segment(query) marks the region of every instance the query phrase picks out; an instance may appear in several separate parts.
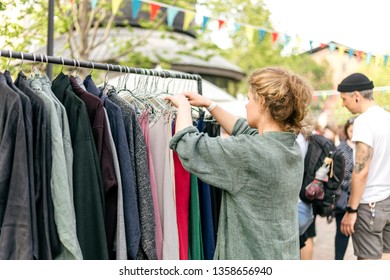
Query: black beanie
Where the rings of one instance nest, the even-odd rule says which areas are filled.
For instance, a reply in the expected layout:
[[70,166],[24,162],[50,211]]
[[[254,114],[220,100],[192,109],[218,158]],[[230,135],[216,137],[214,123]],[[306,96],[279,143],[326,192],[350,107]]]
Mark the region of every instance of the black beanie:
[[360,91],[374,88],[373,82],[368,79],[368,77],[363,74],[359,73],[354,73],[345,78],[338,86],[337,90],[340,92],[347,92]]

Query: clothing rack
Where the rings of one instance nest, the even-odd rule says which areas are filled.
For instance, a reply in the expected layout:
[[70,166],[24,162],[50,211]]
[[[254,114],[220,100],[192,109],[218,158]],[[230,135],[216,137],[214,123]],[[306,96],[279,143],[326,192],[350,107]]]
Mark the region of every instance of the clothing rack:
[[56,64],[76,67],[77,68],[82,68],[97,69],[124,73],[128,73],[140,75],[155,76],[165,78],[183,79],[188,80],[193,80],[197,81],[197,85],[198,93],[202,95],[202,79],[200,75],[195,74],[183,73],[179,73],[171,71],[165,70],[160,70],[141,68],[137,68],[131,67],[112,64],[107,64],[90,61],[85,61],[81,60],[50,56],[42,54],[28,53],[22,52],[18,52],[7,50],[0,50],[0,57],[5,57],[19,59],[32,61],[36,62]]

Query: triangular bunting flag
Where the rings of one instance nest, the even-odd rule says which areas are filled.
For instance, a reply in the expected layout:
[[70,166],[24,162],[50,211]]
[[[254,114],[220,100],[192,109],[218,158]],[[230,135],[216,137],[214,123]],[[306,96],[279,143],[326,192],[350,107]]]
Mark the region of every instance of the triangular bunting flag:
[[385,56],[384,54],[384,66],[386,66],[388,62],[389,57],[390,56],[386,54]]
[[161,6],[157,4],[151,3],[150,4],[150,19],[153,20],[155,19]]
[[264,29],[259,29],[258,32],[259,36],[258,38],[258,42],[261,43],[265,36],[266,32]]
[[372,53],[367,53],[366,60],[366,61],[367,66],[370,62],[372,57]]
[[189,27],[189,26],[193,20],[195,16],[195,13],[190,11],[186,11],[184,15],[183,30],[187,30]]
[[312,52],[313,48],[313,42],[311,39],[309,42],[310,48],[310,52]]
[[218,20],[218,30],[220,30],[224,24],[225,22],[225,20],[219,19]]
[[235,22],[234,24],[234,28],[235,32],[239,31],[241,26],[240,24]]
[[272,32],[272,44],[274,45],[276,42],[278,38],[279,34],[278,32]]
[[203,33],[206,28],[208,23],[208,22],[210,18],[206,16],[203,16],[202,29]]
[[339,52],[339,54],[344,55],[346,48],[347,47],[339,46],[338,50]]
[[91,10],[95,9],[97,2],[97,0],[90,0]]
[[254,32],[254,28],[251,26],[245,26],[245,30],[246,36],[249,42],[253,42]]
[[167,20],[168,26],[171,26],[172,28],[174,20],[177,15],[179,11],[177,8],[173,7],[171,7],[171,6],[167,8]]
[[362,58],[363,52],[361,51],[356,51],[356,53],[358,61],[360,61]]
[[381,64],[382,56],[380,55],[376,55],[375,58],[375,66],[377,66],[377,67]]
[[331,43],[328,45],[330,52],[333,52],[336,48],[336,44],[335,43]]
[[132,3],[132,18],[135,19],[136,19],[142,3],[141,2],[140,0],[133,0]]
[[120,4],[122,3],[122,0],[113,0],[111,1],[112,5],[112,13],[115,14],[118,12]]
[[285,37],[284,46],[288,45],[291,39],[291,37],[290,36],[286,34]]
[[350,58],[352,58],[354,53],[354,49],[350,48],[348,52]]

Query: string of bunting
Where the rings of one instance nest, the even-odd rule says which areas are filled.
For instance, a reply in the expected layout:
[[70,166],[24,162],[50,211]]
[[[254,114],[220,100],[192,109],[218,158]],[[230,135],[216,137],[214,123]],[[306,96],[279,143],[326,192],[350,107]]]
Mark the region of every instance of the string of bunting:
[[[203,33],[211,21],[217,22],[218,30],[225,28],[230,28],[225,19],[208,17],[210,16],[200,15],[197,11],[185,9],[170,5],[154,1],[146,0],[132,0],[132,18],[136,19],[143,3],[149,4],[150,20],[155,20],[161,8],[162,7],[166,8],[167,16],[167,24],[172,27],[174,20],[178,14],[180,12],[184,13],[183,30],[187,30],[195,18],[202,18],[200,25]],[[283,33],[260,26],[256,26],[238,22],[234,22],[233,27],[233,31],[237,32],[242,30],[245,32],[247,39],[252,43],[254,39],[257,31],[258,45],[262,42],[267,34],[270,34],[272,44],[274,45],[278,43],[282,44],[283,48],[290,44],[292,37],[291,35]],[[361,62],[365,62],[368,66],[375,58],[375,65],[380,65],[387,66],[389,58],[388,54],[374,54],[370,52],[366,52],[349,47],[344,46],[331,42],[329,43],[323,43],[319,44],[320,49],[327,48],[332,52],[337,51],[344,56],[347,53],[350,58],[354,57]],[[111,0],[112,4],[112,11],[115,15],[119,10],[119,8],[123,1],[130,1],[128,0]],[[296,41],[299,48],[302,43],[302,39],[296,34]],[[95,8],[98,0],[90,0],[91,8]],[[313,48],[314,40],[309,40],[310,51],[313,51],[314,47]]]

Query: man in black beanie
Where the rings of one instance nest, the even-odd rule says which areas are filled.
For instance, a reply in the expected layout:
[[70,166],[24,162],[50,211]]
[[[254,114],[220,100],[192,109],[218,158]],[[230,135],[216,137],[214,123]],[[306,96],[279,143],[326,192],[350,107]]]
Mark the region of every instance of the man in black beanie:
[[375,103],[373,96],[373,83],[366,75],[359,73],[355,73],[345,78],[338,86],[343,105],[353,114],[361,114],[355,119],[354,124],[352,141],[355,145],[354,153],[355,163],[352,177],[350,198],[346,213],[341,224],[341,231],[346,235],[352,235],[354,254],[360,259],[390,259],[390,210],[390,163],[390,114]]

